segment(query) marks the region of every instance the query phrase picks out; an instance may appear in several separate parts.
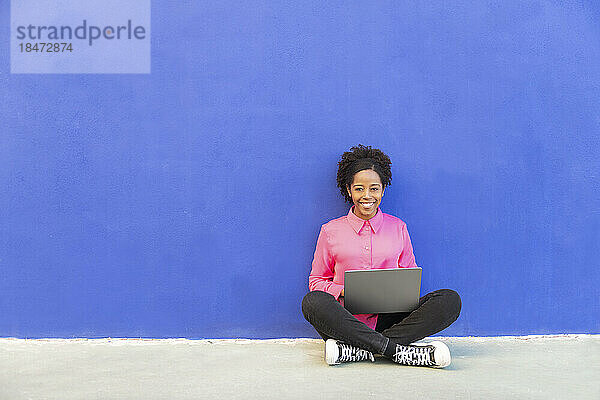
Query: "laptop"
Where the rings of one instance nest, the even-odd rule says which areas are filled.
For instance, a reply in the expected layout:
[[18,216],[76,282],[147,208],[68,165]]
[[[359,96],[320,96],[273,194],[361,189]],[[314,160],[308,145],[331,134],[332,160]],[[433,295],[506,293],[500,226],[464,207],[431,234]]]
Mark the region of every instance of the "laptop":
[[375,269],[369,270],[351,270],[345,271],[344,282],[344,307],[352,314],[370,314],[404,312],[410,312],[418,308],[421,281],[422,267],[417,267],[407,268]]

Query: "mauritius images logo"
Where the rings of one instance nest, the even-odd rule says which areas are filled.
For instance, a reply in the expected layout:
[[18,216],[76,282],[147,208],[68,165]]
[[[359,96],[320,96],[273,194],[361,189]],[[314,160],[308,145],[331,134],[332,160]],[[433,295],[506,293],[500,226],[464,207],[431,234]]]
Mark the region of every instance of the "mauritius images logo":
[[11,0],[11,73],[150,73],[150,0],[64,0],[60,1],[40,0]]

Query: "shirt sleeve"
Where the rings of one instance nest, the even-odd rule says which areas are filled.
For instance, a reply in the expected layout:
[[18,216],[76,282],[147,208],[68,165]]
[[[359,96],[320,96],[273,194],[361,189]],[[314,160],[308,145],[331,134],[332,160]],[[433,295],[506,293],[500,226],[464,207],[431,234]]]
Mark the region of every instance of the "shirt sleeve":
[[411,242],[407,228],[404,223],[402,227],[402,232],[403,248],[398,260],[398,266],[401,268],[413,267],[417,267],[415,259]]
[[334,273],[334,268],[335,262],[332,255],[328,239],[327,233],[322,226],[317,241],[311,272],[309,276],[309,290],[312,291],[318,290],[326,292],[332,295],[338,300],[344,285],[333,283]]

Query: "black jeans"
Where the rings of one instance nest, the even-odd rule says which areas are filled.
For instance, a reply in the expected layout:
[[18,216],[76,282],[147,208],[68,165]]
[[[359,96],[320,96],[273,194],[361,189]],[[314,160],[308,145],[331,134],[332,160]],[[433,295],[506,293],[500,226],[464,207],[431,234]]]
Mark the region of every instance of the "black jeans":
[[420,299],[418,308],[409,313],[399,313],[379,314],[375,330],[358,320],[351,314],[331,295],[322,291],[311,291],[302,300],[302,311],[304,316],[324,340],[332,338],[372,352],[382,354],[388,342],[388,338],[393,338],[395,343],[402,344],[409,344],[434,334],[448,327],[458,318],[461,308],[461,299],[455,291],[448,289],[441,289],[427,294]]

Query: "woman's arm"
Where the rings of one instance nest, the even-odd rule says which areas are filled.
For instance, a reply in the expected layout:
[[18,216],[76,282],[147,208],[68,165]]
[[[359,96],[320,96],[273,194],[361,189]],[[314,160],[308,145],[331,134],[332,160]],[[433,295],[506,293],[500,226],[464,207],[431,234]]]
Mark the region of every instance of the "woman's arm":
[[343,285],[339,284],[333,282],[335,262],[332,255],[327,233],[324,227],[322,227],[319,234],[312,264],[312,269],[309,278],[309,290],[311,291],[318,290],[326,292],[332,295],[337,299],[339,298],[343,289]]
[[413,248],[411,242],[406,225],[407,224],[403,224],[402,229],[401,235],[403,244],[403,248],[398,260],[398,265],[400,268],[413,267],[417,267],[417,266],[413,252]]

